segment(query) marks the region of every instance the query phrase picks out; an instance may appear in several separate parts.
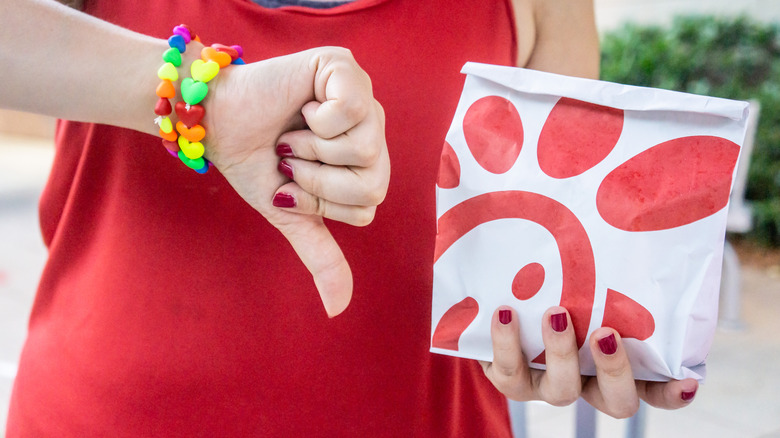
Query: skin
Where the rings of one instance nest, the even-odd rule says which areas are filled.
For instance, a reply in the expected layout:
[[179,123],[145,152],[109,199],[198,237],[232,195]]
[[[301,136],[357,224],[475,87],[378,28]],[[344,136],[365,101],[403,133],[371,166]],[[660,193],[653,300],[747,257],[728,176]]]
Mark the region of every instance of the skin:
[[[352,294],[352,274],[342,252],[323,223],[323,217],[359,226],[372,222],[377,205],[383,201],[389,183],[390,165],[384,134],[384,112],[373,96],[370,80],[347,49],[324,47],[239,67],[224,68],[209,84],[209,96],[203,103],[207,113],[202,123],[207,129],[205,157],[214,163],[234,189],[286,237],[309,270],[329,316],[339,315],[347,306]],[[162,64],[160,56],[168,47],[167,42],[128,31],[49,0],[24,0],[0,3],[0,64],[17,66],[6,74],[0,86],[0,106],[72,120],[108,124],[157,135],[153,110],[157,98],[152,92],[160,81],[153,74]],[[293,182],[278,172],[277,143],[291,144],[295,158],[285,159],[295,173]],[[203,44],[193,41],[184,53],[183,67],[198,57]],[[295,207],[275,208],[271,202],[279,192],[295,198]],[[306,118],[308,129],[304,129],[302,115]]]
[[[370,80],[346,48],[318,48],[236,68],[225,68],[209,85],[211,91],[205,102],[206,156],[245,200],[284,234],[312,275],[329,317],[346,309],[352,294],[352,275],[343,254],[321,220],[325,217],[358,226],[370,223],[387,190],[390,174],[382,108],[372,95]],[[157,131],[150,114],[157,97],[150,93],[159,80],[148,73],[161,67],[160,55],[168,47],[166,42],[116,27],[49,0],[17,0],[0,3],[0,65],[16,66],[6,71],[0,85],[0,106],[72,120],[114,125],[156,135]],[[601,411],[618,418],[636,413],[639,397],[656,407],[672,409],[687,405],[681,394],[695,392],[699,385],[692,379],[662,383],[634,381],[626,353],[618,334],[606,327],[593,332],[588,345],[597,365],[597,377],[580,377],[576,343],[570,320],[567,329],[559,333],[550,328],[549,314],[567,312],[559,306],[548,310],[541,328],[547,354],[547,371],[530,370],[521,348],[516,312],[508,325],[493,317],[492,332],[495,355],[494,363],[481,363],[487,377],[502,393],[515,400],[544,400],[555,405],[567,405],[582,396]],[[518,36],[518,66],[574,76],[598,78],[598,43],[591,0],[513,0]],[[284,158],[294,174],[292,182],[278,172],[276,146],[283,143],[291,146],[293,157]],[[600,351],[597,340],[615,334],[618,350],[609,356]],[[290,208],[273,207],[272,200],[279,193],[295,197],[296,205]],[[185,52],[183,65],[190,65],[203,46],[193,41]]]

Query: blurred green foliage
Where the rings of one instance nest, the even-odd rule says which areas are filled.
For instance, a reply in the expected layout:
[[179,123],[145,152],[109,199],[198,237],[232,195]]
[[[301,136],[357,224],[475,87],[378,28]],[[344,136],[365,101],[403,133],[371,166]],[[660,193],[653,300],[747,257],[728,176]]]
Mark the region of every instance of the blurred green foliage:
[[761,112],[755,146],[749,172],[747,197],[753,206],[755,227],[750,237],[768,246],[780,246],[780,25],[759,23],[746,17],[689,16],[676,18],[670,27],[648,26],[628,24],[617,30],[602,35],[602,79],[620,83],[661,88],[740,100],[757,99],[761,104]]

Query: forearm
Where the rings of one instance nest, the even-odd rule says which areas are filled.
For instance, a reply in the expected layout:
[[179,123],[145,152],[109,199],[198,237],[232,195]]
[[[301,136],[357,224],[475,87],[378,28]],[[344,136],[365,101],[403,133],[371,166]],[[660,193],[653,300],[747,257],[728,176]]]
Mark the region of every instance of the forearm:
[[4,66],[4,77],[0,84],[0,107],[42,114],[72,120],[108,124],[156,134],[157,129],[152,122],[155,116],[153,110],[157,97],[154,91],[159,81],[155,73],[162,64],[161,55],[168,47],[166,41],[135,33],[71,9],[50,0],[13,0],[0,3],[0,65]]
[[595,21],[593,0],[531,0],[535,24],[535,43],[530,57],[525,67],[538,70],[561,74],[597,79],[599,75],[599,63],[600,59],[598,35]]

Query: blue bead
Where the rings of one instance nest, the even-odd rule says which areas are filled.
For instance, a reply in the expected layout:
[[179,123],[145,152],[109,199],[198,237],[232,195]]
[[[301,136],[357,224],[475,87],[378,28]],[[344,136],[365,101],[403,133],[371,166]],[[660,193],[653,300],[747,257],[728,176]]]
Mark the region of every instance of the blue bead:
[[244,60],[241,58],[236,58],[233,62],[232,60],[232,64],[237,65],[244,65],[246,64]]
[[181,35],[176,34],[168,38],[168,43],[171,48],[176,48],[179,52],[184,53],[186,49],[186,43],[184,39]]

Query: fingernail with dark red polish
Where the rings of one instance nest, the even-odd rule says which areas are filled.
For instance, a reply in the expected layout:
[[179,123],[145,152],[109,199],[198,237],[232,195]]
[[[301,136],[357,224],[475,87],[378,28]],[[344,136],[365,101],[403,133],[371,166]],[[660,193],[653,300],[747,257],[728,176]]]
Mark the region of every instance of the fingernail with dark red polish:
[[281,143],[276,146],[276,154],[281,157],[294,157],[294,155],[290,145],[285,143]]
[[557,332],[562,332],[567,329],[568,323],[566,313],[557,313],[559,314],[554,314],[550,316],[550,323],[553,330]]
[[288,163],[283,160],[279,162],[278,169],[279,171],[290,179],[294,179],[292,166]]
[[510,310],[500,310],[499,313],[499,322],[504,325],[506,325],[510,323],[512,319],[512,314]]
[[272,202],[275,207],[289,208],[296,207],[297,203],[295,198],[291,194],[285,193],[280,192],[275,195]]
[[682,392],[681,394],[681,398],[684,402],[688,402],[692,401],[696,394],[696,393],[695,389],[694,391],[686,392]]
[[614,354],[617,350],[617,343],[614,334],[610,334],[610,335],[603,338],[598,341],[598,345],[603,354],[610,355]]

